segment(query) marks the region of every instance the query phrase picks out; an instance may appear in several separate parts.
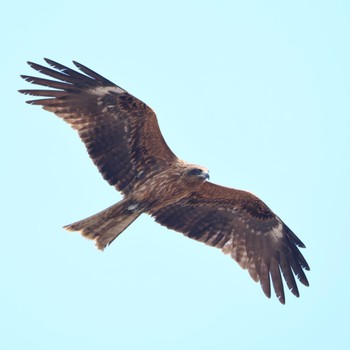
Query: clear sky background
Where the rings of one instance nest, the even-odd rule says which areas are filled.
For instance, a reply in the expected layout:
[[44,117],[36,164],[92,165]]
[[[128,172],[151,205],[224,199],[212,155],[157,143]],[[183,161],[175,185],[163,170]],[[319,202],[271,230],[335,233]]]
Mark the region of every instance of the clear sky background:
[[[342,349],[349,348],[349,264],[350,97],[350,1],[323,1],[61,1],[57,2],[39,1],[8,2],[2,5],[1,26],[2,107],[1,116],[1,210],[0,349],[68,350],[73,349]],[[103,253],[77,233],[67,233],[62,226],[90,215],[118,201],[122,197],[102,179],[74,131],[54,115],[23,102],[27,99],[16,91],[30,86],[18,76],[35,73],[26,64],[27,59],[41,64],[45,56],[70,66],[73,59],[85,64],[149,104],[157,113],[161,129],[169,145],[179,157],[209,168],[212,182],[251,191],[262,198],[293,230],[308,247],[303,252],[311,267],[309,288],[300,285],[300,299],[288,293],[285,307],[275,297],[267,300],[259,286],[231,259],[220,252],[158,225],[150,217],[142,216]]]

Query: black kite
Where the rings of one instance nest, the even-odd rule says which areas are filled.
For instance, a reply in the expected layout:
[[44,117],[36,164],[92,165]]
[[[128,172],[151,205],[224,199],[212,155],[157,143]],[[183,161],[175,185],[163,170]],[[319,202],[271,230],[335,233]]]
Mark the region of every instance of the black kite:
[[41,97],[27,102],[31,104],[42,105],[44,109],[54,113],[68,123],[76,130],[84,143],[91,158],[106,181],[124,194],[124,199],[99,213],[65,227],[71,231],[80,231],[83,236],[96,241],[97,247],[102,250],[111,243],[136,219],[143,213],[150,214],[160,224],[182,233],[191,238],[219,248],[238,262],[241,267],[248,270],[253,279],[260,282],[264,292],[269,298],[271,293],[270,278],[280,303],[285,303],[285,298],[281,272],[288,287],[294,295],[299,296],[295,276],[307,287],[308,282],[303,269],[309,270],[309,266],[297,247],[305,247],[299,238],[259,199],[252,194],[244,191],[224,187],[208,182],[208,171],[203,167],[187,163],[176,157],[165,142],[160,131],[155,113],[144,103],[110,81],[79,63],[73,62],[82,73],[73,70],[49,59],[44,59],[54,70],[28,61],[33,69],[56,80],[27,76],[22,76],[27,82],[54,89],[32,90],[20,90],[21,93]]

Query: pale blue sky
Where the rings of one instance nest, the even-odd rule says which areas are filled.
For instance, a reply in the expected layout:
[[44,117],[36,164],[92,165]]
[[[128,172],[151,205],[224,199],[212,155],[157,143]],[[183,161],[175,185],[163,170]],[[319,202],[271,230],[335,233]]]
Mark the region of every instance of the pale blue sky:
[[[2,125],[0,142],[3,170],[1,174],[2,250],[0,258],[1,274],[0,303],[0,349],[67,349],[288,349],[344,349],[349,347],[349,260],[350,98],[350,1],[114,1],[62,1],[55,3],[45,1],[13,2],[2,6]],[[20,74],[35,74],[26,64],[27,59],[41,64],[45,56],[70,66],[73,59],[90,67],[149,104],[157,113],[161,129],[169,145],[180,158],[208,167],[213,182],[253,192],[265,201],[293,230],[308,247],[303,252],[311,267],[309,289],[300,285],[300,299],[288,294],[285,307],[274,297],[268,300],[261,290],[235,262],[217,250],[198,243],[158,225],[148,216],[141,217],[103,253],[78,234],[65,232],[62,226],[97,212],[119,200],[121,196],[101,178],[74,131],[56,117],[36,107],[27,105],[17,90],[30,86],[19,78]]]

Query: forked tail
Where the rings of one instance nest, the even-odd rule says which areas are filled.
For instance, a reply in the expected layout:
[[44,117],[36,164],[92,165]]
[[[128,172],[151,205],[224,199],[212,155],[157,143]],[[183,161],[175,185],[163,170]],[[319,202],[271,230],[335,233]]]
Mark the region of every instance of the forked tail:
[[69,231],[78,231],[85,237],[92,240],[95,240],[98,249],[102,250],[111,243],[142,213],[129,210],[130,204],[127,200],[122,200],[116,204],[94,215],[66,226],[63,227]]

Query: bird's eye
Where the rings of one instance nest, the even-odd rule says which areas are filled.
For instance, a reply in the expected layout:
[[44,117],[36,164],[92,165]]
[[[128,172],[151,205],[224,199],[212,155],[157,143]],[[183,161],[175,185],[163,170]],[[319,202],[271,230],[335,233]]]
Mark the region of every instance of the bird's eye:
[[191,169],[188,173],[189,175],[193,175],[197,176],[202,174],[203,172],[202,170],[197,168],[195,168]]

